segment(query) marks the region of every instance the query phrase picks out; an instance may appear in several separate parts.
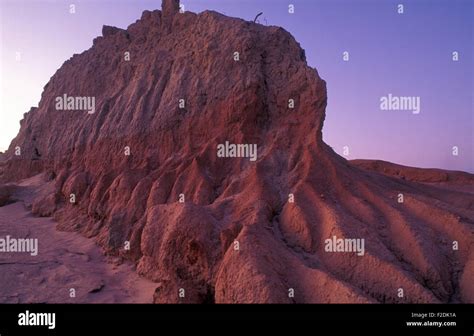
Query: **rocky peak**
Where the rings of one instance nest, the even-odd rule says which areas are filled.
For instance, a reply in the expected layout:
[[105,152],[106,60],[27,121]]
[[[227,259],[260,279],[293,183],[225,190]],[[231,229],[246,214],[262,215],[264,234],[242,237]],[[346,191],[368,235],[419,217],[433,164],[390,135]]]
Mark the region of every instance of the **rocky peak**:
[[105,37],[107,37],[116,34],[116,33],[124,31],[125,30],[112,26],[104,25],[102,29],[102,36]]
[[174,15],[179,12],[180,6],[180,1],[178,0],[163,0],[162,3],[162,8],[163,16],[166,17],[170,17]]

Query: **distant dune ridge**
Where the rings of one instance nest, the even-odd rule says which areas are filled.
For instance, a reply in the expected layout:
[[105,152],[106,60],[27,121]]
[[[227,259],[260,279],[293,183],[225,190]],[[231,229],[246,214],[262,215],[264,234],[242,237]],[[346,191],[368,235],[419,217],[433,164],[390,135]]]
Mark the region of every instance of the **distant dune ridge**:
[[[137,272],[156,282],[155,303],[189,302],[194,303],[366,303],[474,302],[474,176],[466,173],[454,174],[393,165],[345,161],[321,140],[327,99],[325,82],[307,65],[304,50],[285,29],[231,18],[212,11],[179,13],[179,1],[163,1],[163,11],[147,11],[125,30],[106,26],[90,49],[67,60],[46,85],[38,108],[32,108],[21,122],[21,129],[0,165],[0,180],[11,188],[13,182],[39,174],[47,177],[32,203],[32,212],[40,216],[53,216],[61,230],[77,231],[96,240],[110,254],[120,255],[137,263]],[[63,96],[95,97],[95,113],[55,109],[55,98]],[[218,157],[216,147],[227,142],[235,144],[256,144],[258,154],[255,163],[245,157]],[[324,249],[326,240],[347,244],[363,242],[364,253]],[[424,178],[445,173],[448,178]]]

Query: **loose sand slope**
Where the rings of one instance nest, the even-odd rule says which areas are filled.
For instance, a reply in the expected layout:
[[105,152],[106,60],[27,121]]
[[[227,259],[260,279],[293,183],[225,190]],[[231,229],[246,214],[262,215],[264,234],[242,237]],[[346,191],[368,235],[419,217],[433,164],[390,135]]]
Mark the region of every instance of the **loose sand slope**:
[[[0,207],[0,238],[9,235],[13,238],[38,238],[39,252],[37,256],[32,256],[28,253],[0,253],[0,303],[36,303],[40,302],[57,303],[112,303],[116,302],[133,303],[144,303],[151,302],[155,285],[151,282],[140,277],[135,273],[133,265],[129,263],[118,263],[119,259],[106,258],[94,242],[76,233],[57,231],[55,222],[50,218],[33,217],[25,205],[34,194],[41,179],[37,177],[21,183],[22,189],[15,193],[16,198],[25,198],[15,203]],[[76,298],[70,298],[70,288],[75,288]]]

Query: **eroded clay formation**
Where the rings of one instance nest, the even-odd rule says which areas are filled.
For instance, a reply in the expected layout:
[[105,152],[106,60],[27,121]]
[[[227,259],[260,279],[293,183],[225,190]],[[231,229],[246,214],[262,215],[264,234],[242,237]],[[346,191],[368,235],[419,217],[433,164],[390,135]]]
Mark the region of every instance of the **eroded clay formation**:
[[[38,216],[53,216],[61,230],[77,231],[96,240],[108,253],[120,255],[137,263],[137,271],[158,284],[153,298],[156,303],[171,302],[267,302],[271,303],[312,302],[474,302],[473,224],[474,220],[473,176],[452,173],[446,180],[420,181],[415,173],[408,179],[401,179],[388,164],[385,170],[360,161],[355,165],[338,156],[321,138],[327,100],[325,83],[314,69],[307,65],[304,51],[291,35],[283,29],[228,17],[212,11],[179,13],[179,1],[164,1],[163,10],[145,11],[140,19],[125,30],[104,26],[103,36],[96,38],[90,49],[66,61],[45,87],[38,107],[25,114],[20,131],[1,161],[1,182],[10,184],[1,188],[0,201],[7,203],[12,182],[39,174],[45,175],[45,186],[32,203],[32,211]],[[255,162],[244,156],[219,157],[216,149],[227,142],[234,144],[255,144],[258,153]],[[94,113],[83,110],[56,109],[56,97],[95,97]],[[327,251],[324,241],[334,239],[364,239],[364,253]]]

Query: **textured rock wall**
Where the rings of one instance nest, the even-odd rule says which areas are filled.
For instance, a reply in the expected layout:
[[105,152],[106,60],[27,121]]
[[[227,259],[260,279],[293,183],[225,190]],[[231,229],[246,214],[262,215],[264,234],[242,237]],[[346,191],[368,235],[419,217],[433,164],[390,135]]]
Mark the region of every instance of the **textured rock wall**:
[[[120,254],[137,262],[139,272],[157,282],[155,302],[439,302],[472,301],[472,262],[474,196],[447,191],[441,194],[432,188],[360,170],[335,154],[321,139],[327,98],[325,83],[314,69],[307,66],[304,52],[291,35],[281,28],[264,26],[206,11],[198,15],[189,12],[179,13],[178,1],[164,1],[163,11],[145,11],[140,19],[125,30],[104,26],[103,36],[95,39],[92,48],[67,60],[46,85],[38,108],[33,108],[22,121],[20,133],[13,141],[2,164],[2,181],[12,181],[46,171],[56,191],[35,201],[32,209],[39,215],[55,215],[61,229],[78,231],[97,240],[109,253]],[[326,253],[323,242],[335,235],[342,238],[365,238],[365,256],[348,253]],[[95,97],[95,113],[55,110],[56,97],[64,95]],[[226,142],[258,145],[258,159],[217,157],[217,146]],[[454,239],[463,247],[457,252],[451,248]],[[405,205],[397,202],[398,193],[405,194]],[[404,297],[397,296],[399,288],[404,288]],[[17,147],[21,148],[21,156],[14,155]]]

